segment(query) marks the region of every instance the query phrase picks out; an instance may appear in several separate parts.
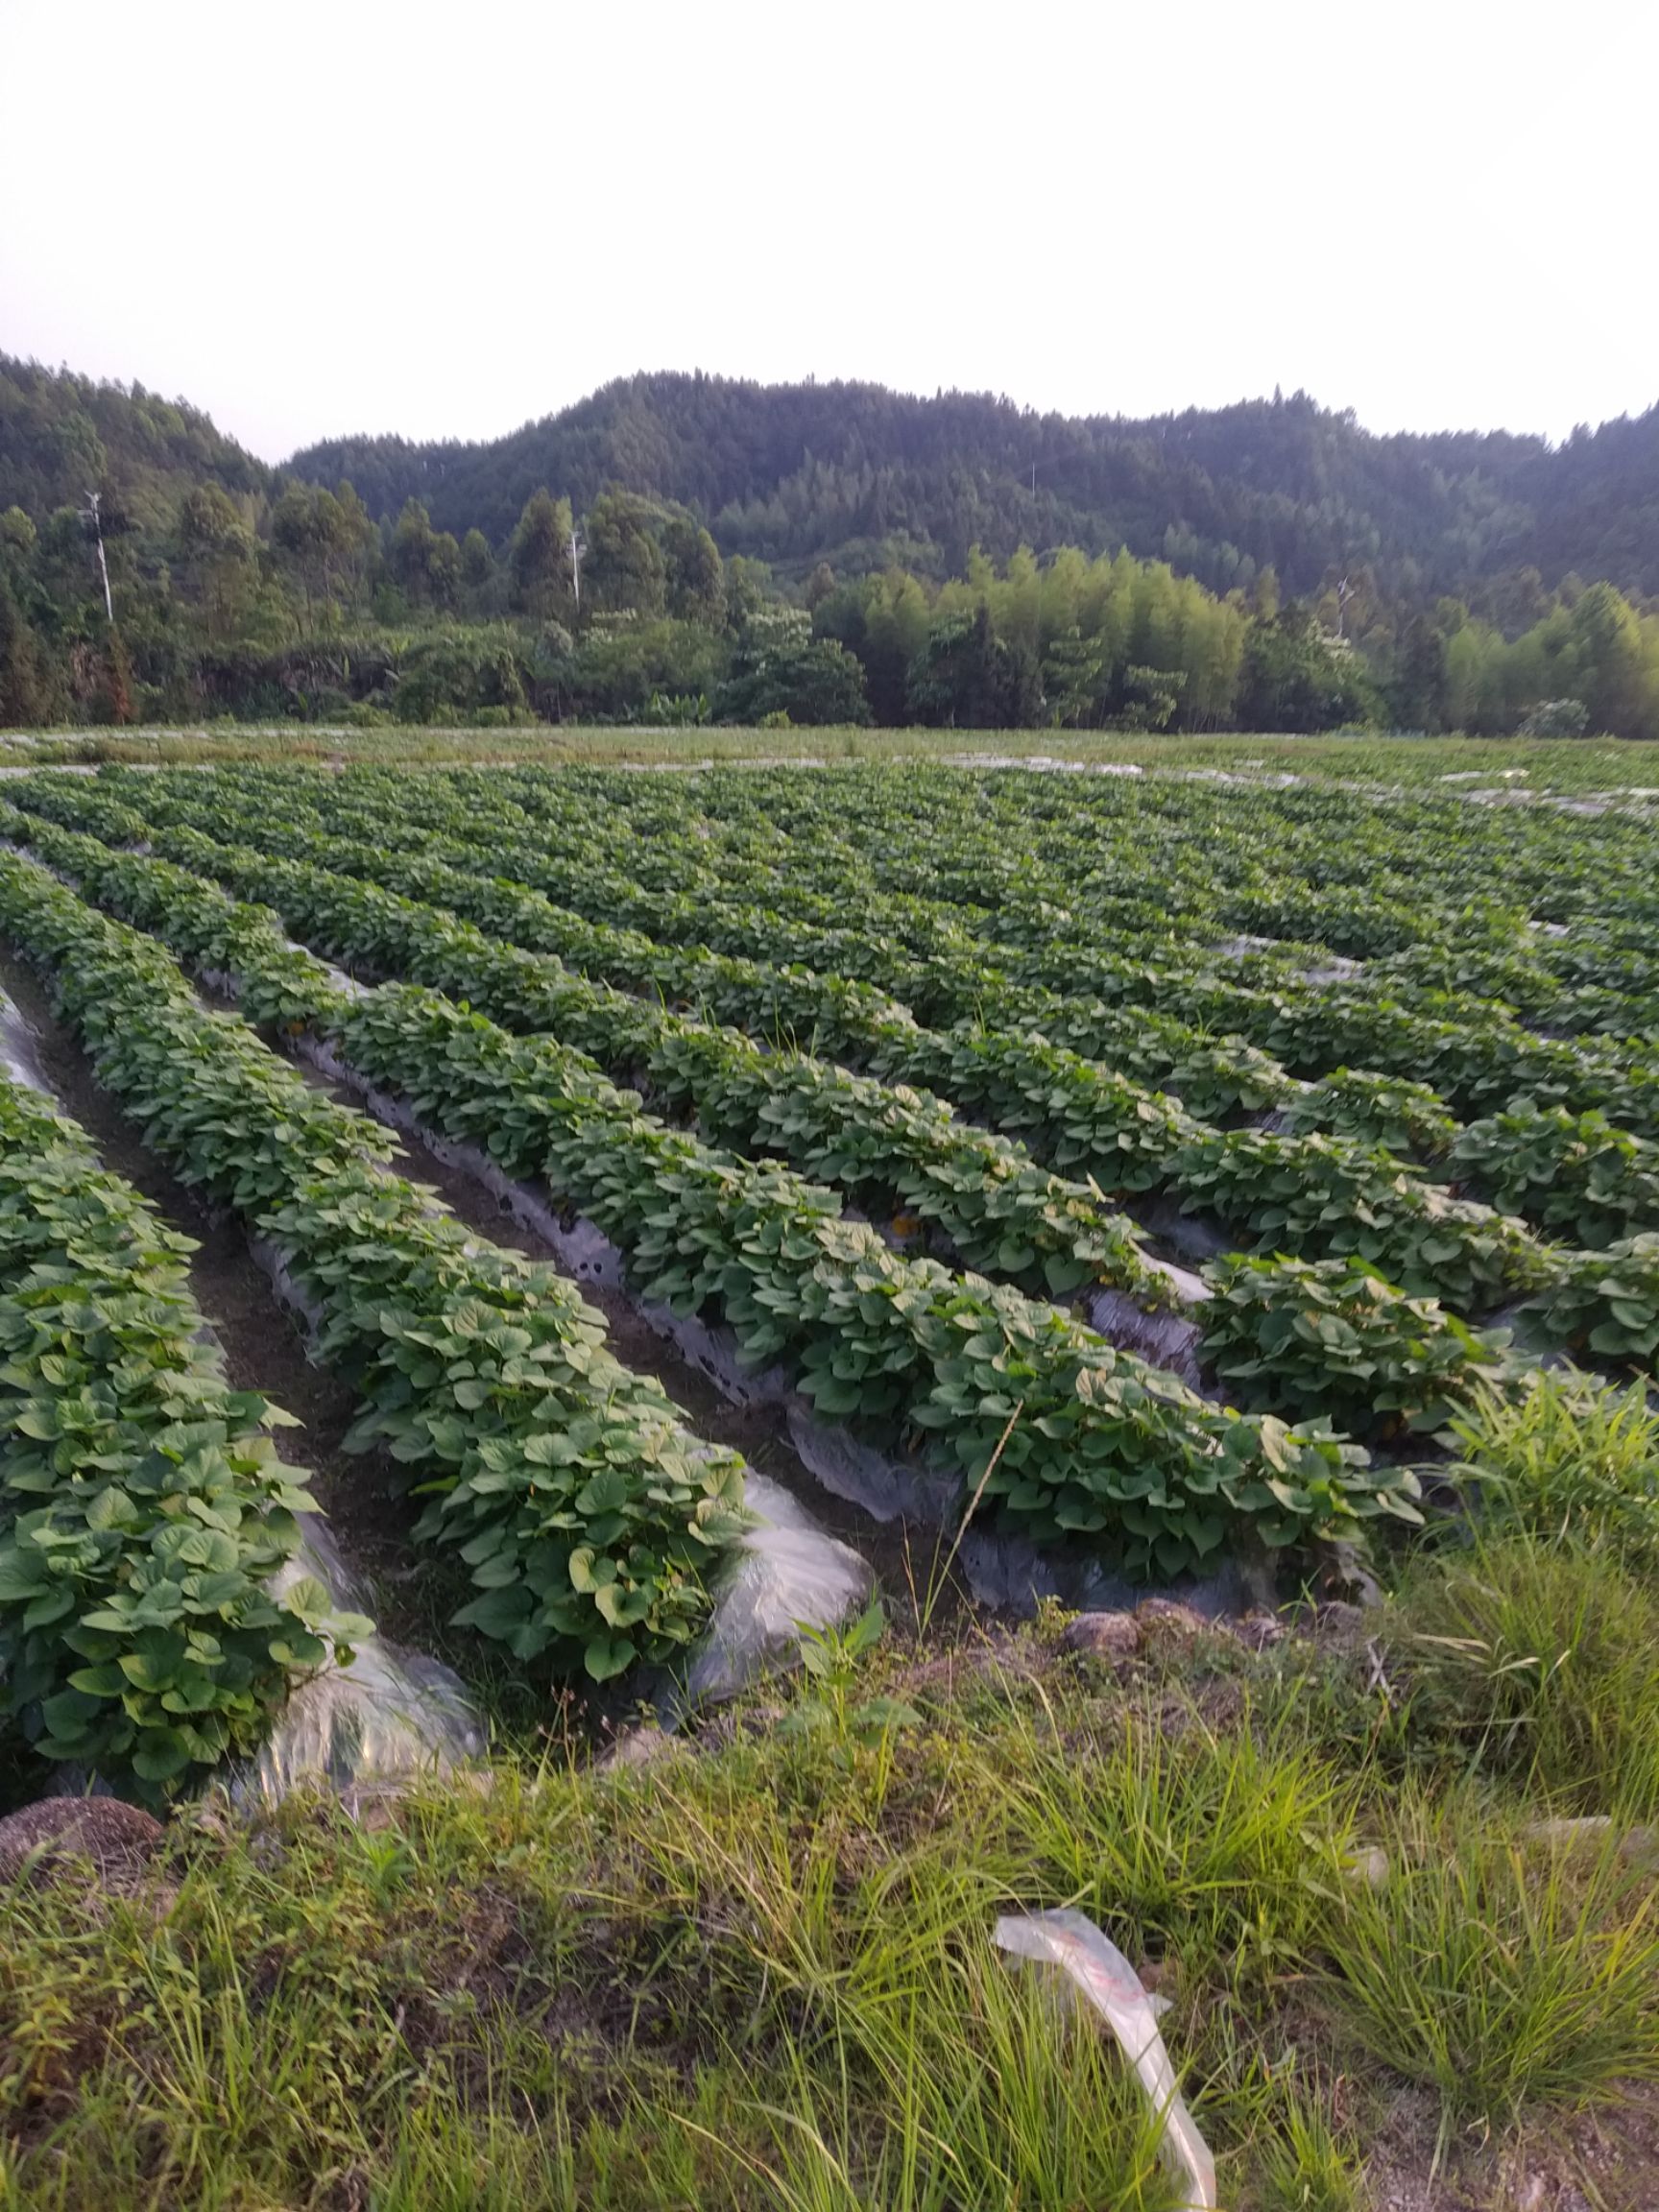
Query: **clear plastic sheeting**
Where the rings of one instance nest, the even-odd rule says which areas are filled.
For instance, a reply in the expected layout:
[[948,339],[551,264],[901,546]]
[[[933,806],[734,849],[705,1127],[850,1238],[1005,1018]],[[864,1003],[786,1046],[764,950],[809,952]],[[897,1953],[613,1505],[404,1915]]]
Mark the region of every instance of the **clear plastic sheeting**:
[[956,1564],[976,1602],[1025,1617],[1034,1614],[1043,1600],[1051,1598],[1078,1611],[1119,1610],[1131,1607],[1144,1592],[1093,1559],[1056,1550],[1039,1550],[1023,1538],[998,1533],[975,1522],[969,1525],[956,1552]]
[[[1147,1310],[1119,1289],[1097,1290],[1087,1302],[1086,1310],[1090,1326],[1114,1345],[1172,1373],[1190,1387],[1200,1387],[1199,1347],[1202,1334],[1199,1325],[1179,1312]],[[1178,1270],[1190,1284],[1198,1280]]]
[[40,1066],[36,1034],[19,1010],[10,999],[0,994],[0,1072],[18,1085],[51,1096],[50,1089]]
[[685,1693],[693,1704],[730,1697],[771,1663],[793,1661],[799,1648],[801,1628],[825,1629],[836,1625],[866,1601],[873,1582],[870,1568],[854,1551],[824,1530],[805,1508],[779,1484],[751,1470],[745,1480],[745,1508],[757,1518],[722,1569],[715,1585],[713,1617],[692,1654]]
[[1018,769],[1036,774],[1076,774],[1140,778],[1146,772],[1139,763],[1118,761],[1091,761],[1042,755],[1023,755],[970,752],[940,756],[946,764],[979,770]]
[[1213,1296],[1212,1290],[1201,1277],[1172,1262],[1148,1255],[1148,1264],[1166,1280],[1178,1299],[1188,1306],[1203,1304]]
[[1167,2003],[1147,1993],[1129,1960],[1087,1916],[1071,1909],[999,1917],[993,1937],[998,1947],[1016,1956],[1058,1967],[1106,2023],[1128,2058],[1161,2124],[1163,2156],[1184,2190],[1183,2212],[1214,2212],[1217,2200],[1214,2159],[1179,2094],[1172,2065],[1157,2022]]
[[[799,1396],[789,1404],[787,1424],[790,1440],[803,1465],[831,1494],[857,1506],[880,1524],[902,1519],[940,1530],[937,1557],[943,1557],[961,1529],[954,1564],[976,1602],[1027,1617],[1050,1597],[1079,1610],[1127,1610],[1145,1595],[1144,1589],[1084,1554],[1060,1548],[1038,1549],[1026,1539],[996,1528],[987,1517],[961,1525],[969,1503],[969,1489],[958,1472],[930,1459],[883,1452],[842,1426],[823,1423]],[[1180,1588],[1182,1600],[1208,1617],[1241,1611],[1249,1593],[1238,1564],[1229,1561],[1214,1577]]]
[[[325,1783],[350,1808],[361,1800],[480,1757],[485,1749],[484,1732],[476,1710],[458,1676],[438,1661],[373,1634],[353,1648],[349,1664],[330,1663],[298,1687],[259,1752],[245,1764],[230,1786],[232,1801],[246,1808],[278,1801],[298,1789]],[[336,1609],[350,1608],[357,1595],[327,1529],[309,1525],[300,1551],[272,1582],[276,1595],[307,1575],[327,1587]]]
[[886,1523],[903,1517],[935,1526],[953,1521],[965,1503],[960,1475],[922,1460],[902,1458],[863,1442],[843,1427],[819,1421],[804,1398],[796,1398],[788,1407],[787,1425],[791,1442],[804,1466],[831,1494],[860,1507],[878,1522]]

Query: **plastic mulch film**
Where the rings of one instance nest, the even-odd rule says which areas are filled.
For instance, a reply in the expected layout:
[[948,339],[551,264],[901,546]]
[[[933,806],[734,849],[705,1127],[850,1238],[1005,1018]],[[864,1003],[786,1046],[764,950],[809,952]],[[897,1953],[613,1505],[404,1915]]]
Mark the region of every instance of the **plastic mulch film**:
[[[486,1742],[477,1712],[457,1674],[428,1655],[400,1647],[375,1633],[356,1647],[348,1665],[328,1664],[300,1685],[286,1703],[263,1746],[241,1769],[231,1787],[232,1800],[244,1806],[276,1802],[298,1788],[323,1781],[349,1806],[382,1789],[397,1789],[424,1775],[445,1773],[482,1755]],[[301,1551],[272,1583],[275,1595],[307,1575],[324,1583],[337,1607],[353,1599],[350,1578],[325,1527],[306,1527]]]
[[0,1073],[23,1088],[40,1092],[50,1098],[52,1094],[40,1068],[36,1035],[20,1012],[10,999],[0,994]]
[[[1184,1313],[1147,1310],[1118,1289],[1101,1289],[1091,1295],[1086,1308],[1089,1325],[1108,1341],[1153,1365],[1173,1373],[1190,1388],[1198,1388],[1201,1382],[1200,1351],[1202,1328]],[[1183,1286],[1198,1279],[1165,1264],[1166,1277],[1179,1277]],[[1209,1296],[1204,1286],[1199,1285],[1199,1296]]]
[[711,1620],[692,1653],[685,1689],[691,1702],[699,1703],[733,1695],[768,1664],[796,1657],[803,1628],[823,1629],[835,1626],[867,1599],[873,1582],[870,1568],[857,1552],[832,1536],[781,1485],[751,1469],[745,1476],[745,1507],[756,1519],[718,1574]]
[[1162,2149],[1166,2163],[1185,2187],[1185,2212],[1213,2212],[1217,2203],[1214,2159],[1178,2093],[1173,2068],[1156,2020],[1167,2003],[1150,1996],[1123,1954],[1081,1911],[1063,1910],[998,1917],[993,1936],[998,1947],[1019,1957],[1059,1967],[1108,2025],[1131,2063],[1162,2125]]
[[[782,1487],[747,1468],[744,1502],[755,1522],[720,1570],[712,1617],[693,1653],[683,1695],[694,1704],[732,1695],[769,1664],[797,1655],[803,1627],[832,1627],[868,1596],[871,1572],[856,1552],[830,1535]],[[622,1253],[586,1217],[566,1221],[548,1192],[508,1177],[481,1146],[444,1138],[423,1125],[406,1103],[371,1086],[330,1047],[307,1037],[297,1047],[319,1070],[354,1091],[376,1118],[415,1138],[440,1160],[475,1179],[522,1226],[540,1238],[573,1279],[622,1291],[626,1274]],[[742,1363],[733,1333],[674,1313],[669,1307],[638,1304],[639,1316],[711,1382],[728,1400],[745,1408],[782,1403],[790,1393],[784,1369],[755,1370]],[[279,1294],[298,1305],[302,1299],[276,1255],[272,1270]]]

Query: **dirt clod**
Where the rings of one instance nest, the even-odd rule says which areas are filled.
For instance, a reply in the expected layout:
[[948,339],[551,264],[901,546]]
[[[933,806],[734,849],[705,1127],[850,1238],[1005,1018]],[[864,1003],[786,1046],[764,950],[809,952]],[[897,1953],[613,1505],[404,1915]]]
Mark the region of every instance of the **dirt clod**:
[[1284,1622],[1272,1614],[1256,1612],[1233,1624],[1234,1632],[1239,1642],[1248,1649],[1259,1652],[1282,1642],[1288,1632]]
[[0,1819],[0,1881],[14,1882],[25,1877],[43,1884],[90,1865],[101,1887],[121,1890],[135,1885],[163,1840],[164,1831],[159,1821],[141,1809],[109,1797],[56,1796],[39,1800]]
[[1142,1629],[1168,1638],[1186,1641],[1219,1633],[1217,1623],[1209,1621],[1190,1607],[1177,1600],[1153,1597],[1142,1600],[1137,1608],[1134,1618]]
[[675,1754],[684,1747],[680,1739],[666,1732],[653,1722],[643,1722],[621,1733],[596,1762],[597,1770],[611,1772],[646,1767]]
[[1141,1648],[1142,1631],[1135,1615],[1118,1611],[1082,1612],[1066,1624],[1060,1640],[1067,1650],[1115,1661],[1132,1659]]

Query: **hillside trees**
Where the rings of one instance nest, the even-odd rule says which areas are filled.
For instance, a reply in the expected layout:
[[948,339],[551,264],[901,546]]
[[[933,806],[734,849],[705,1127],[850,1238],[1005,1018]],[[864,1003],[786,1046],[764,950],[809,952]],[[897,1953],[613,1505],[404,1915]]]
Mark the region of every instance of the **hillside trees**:
[[1030,652],[995,635],[989,605],[982,602],[974,611],[949,614],[934,624],[905,677],[906,719],[921,724],[968,729],[994,729],[1036,726],[1042,710],[1041,674]]
[[[543,486],[525,502],[509,543],[507,557],[515,608],[541,622],[570,619],[574,606],[571,563],[572,517],[568,499],[556,500]],[[477,548],[473,548],[473,565],[478,566]]]
[[813,637],[810,619],[804,610],[777,608],[757,615],[748,625],[735,652],[731,673],[714,697],[715,718],[752,724],[781,716],[797,725],[862,725],[870,720],[862,669],[855,656],[832,637]]
[[1352,647],[1341,647],[1316,626],[1306,612],[1290,602],[1272,621],[1258,620],[1250,626],[1237,704],[1243,728],[1299,734],[1375,720],[1379,710],[1378,697]]
[[961,568],[973,541],[1002,562],[1022,543],[1163,559],[1222,596],[1273,566],[1289,595],[1316,594],[1330,567],[1370,559],[1382,589],[1425,605],[1532,567],[1552,590],[1570,571],[1608,580],[1628,596],[1659,594],[1659,407],[1553,448],[1541,439],[1499,432],[1379,437],[1303,394],[1146,419],[1046,416],[984,395],[950,392],[927,399],[848,382],[767,387],[720,377],[654,374],[621,379],[560,413],[487,445],[422,446],[397,439],[337,441],[296,457],[296,466],[319,482],[349,475],[389,518],[411,493],[429,498],[436,524],[460,531],[474,523],[498,543],[511,532],[525,482],[557,485],[585,513],[612,482],[704,516],[722,552],[764,559],[804,578],[822,560],[842,578],[897,563],[934,579]]
[[593,503],[586,521],[588,547],[585,574],[595,610],[637,614],[648,618],[666,613],[676,619],[718,626],[727,609],[722,559],[709,532],[687,510],[611,487]]
[[0,564],[0,726],[26,726],[49,719],[53,704],[34,631],[20,609],[4,566]]
[[[608,715],[733,713],[1098,730],[1323,729],[1350,722],[1497,735],[1545,727],[1659,736],[1659,610],[1598,570],[1597,516],[1579,499],[1565,534],[1582,572],[1538,551],[1549,503],[1567,481],[1593,478],[1603,504],[1629,495],[1620,544],[1646,542],[1645,468],[1659,481],[1659,438],[1630,423],[1551,449],[1518,440],[1379,441],[1301,397],[1143,424],[1069,423],[960,394],[923,403],[855,386],[759,389],[715,379],[637,378],[489,449],[353,441],[325,482],[316,457],[278,480],[187,408],[1,360],[0,546],[8,589],[8,715],[336,714],[350,709]],[[85,503],[98,491],[120,640],[111,642]],[[500,505],[495,473],[511,463],[516,512]],[[524,456],[543,450],[559,463],[539,480]],[[1602,466],[1617,446],[1630,482]]]
[[207,481],[194,488],[181,502],[176,526],[177,580],[197,607],[206,638],[217,645],[227,642],[246,627],[259,584],[258,549],[254,536],[237,506],[219,486]]
[[362,502],[349,482],[342,482],[335,492],[296,481],[288,483],[271,514],[271,541],[285,577],[298,593],[301,635],[311,636],[335,624],[343,612],[360,601],[377,534]]
[[392,534],[387,565],[411,605],[451,611],[459,601],[464,576],[462,549],[451,532],[434,531],[426,506],[413,498],[406,501]]

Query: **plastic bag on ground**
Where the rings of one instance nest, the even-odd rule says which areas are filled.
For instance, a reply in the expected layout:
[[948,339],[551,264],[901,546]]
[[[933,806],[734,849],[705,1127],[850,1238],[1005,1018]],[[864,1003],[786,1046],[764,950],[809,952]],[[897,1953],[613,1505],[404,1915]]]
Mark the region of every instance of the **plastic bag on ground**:
[[1103,1933],[1078,1911],[1062,1910],[998,1917],[993,1936],[998,1946],[1017,1956],[1058,1966],[1107,2023],[1133,2066],[1163,2125],[1162,2148],[1167,2164],[1185,2185],[1185,2212],[1213,2212],[1217,2203],[1214,2159],[1177,2091],[1173,2069],[1156,2021],[1160,2005],[1145,1990],[1132,1965]]

